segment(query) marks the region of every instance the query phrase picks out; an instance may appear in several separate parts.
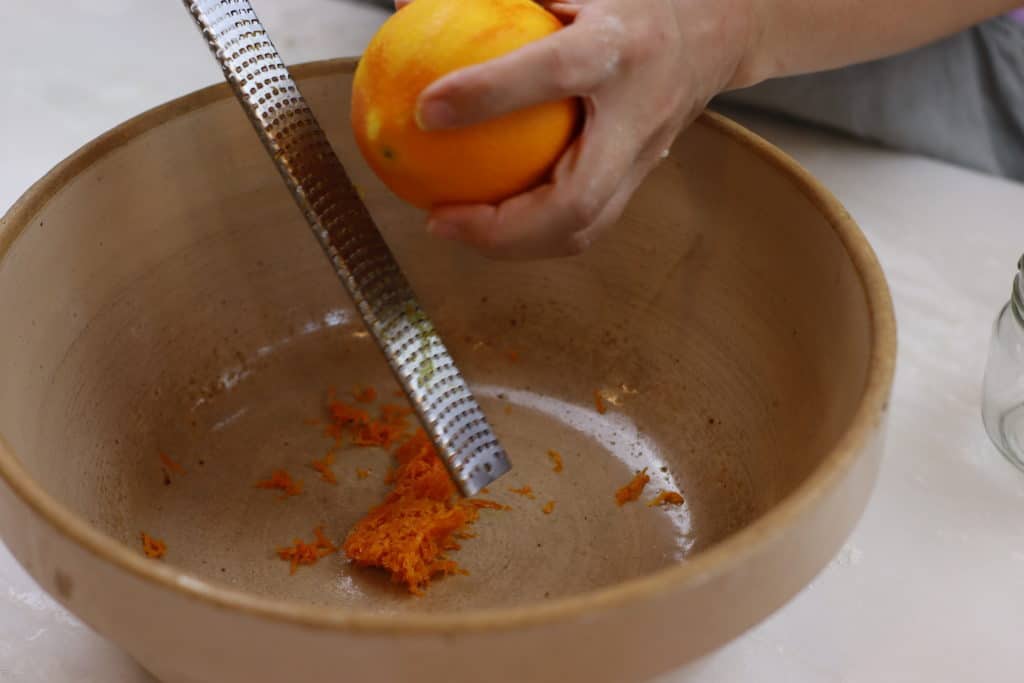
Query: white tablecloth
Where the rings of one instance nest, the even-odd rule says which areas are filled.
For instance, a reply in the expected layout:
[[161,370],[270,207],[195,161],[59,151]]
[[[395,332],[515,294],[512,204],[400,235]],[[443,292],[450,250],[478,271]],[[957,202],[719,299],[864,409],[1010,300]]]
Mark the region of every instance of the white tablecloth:
[[[900,349],[887,456],[877,491],[858,530],[830,566],[798,597],[769,620],[710,657],[662,679],[658,683],[757,681],[761,683],[885,683],[976,680],[996,683],[1024,681],[1024,475],[1005,462],[987,441],[979,417],[979,392],[991,321],[1007,296],[1016,259],[1024,250],[1024,186],[917,158],[908,157],[761,118],[742,119],[805,164],[845,203],[869,236],[891,281],[900,329]],[[130,0],[63,0],[58,3],[0,1],[0,134],[0,211],[56,162],[95,135],[142,110],[220,79],[180,3]],[[114,647],[87,629],[46,597],[0,545],[0,680],[21,683],[151,683],[151,679]],[[347,0],[256,0],[255,4],[290,63],[359,52],[385,14]]]

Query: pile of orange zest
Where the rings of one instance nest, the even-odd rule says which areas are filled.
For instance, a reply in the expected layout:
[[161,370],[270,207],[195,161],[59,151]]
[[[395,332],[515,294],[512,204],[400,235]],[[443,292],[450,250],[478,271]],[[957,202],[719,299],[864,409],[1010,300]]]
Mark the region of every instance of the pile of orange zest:
[[361,480],[368,478],[370,474],[370,470],[366,469],[358,468],[356,471],[357,478]]
[[338,481],[334,473],[330,468],[333,464],[336,456],[333,452],[328,452],[322,460],[315,460],[310,463],[310,467],[319,473],[323,480],[331,484],[337,485]]
[[421,429],[394,451],[399,465],[389,477],[394,487],[383,503],[371,510],[350,532],[343,545],[346,554],[357,566],[382,568],[390,573],[393,582],[405,585],[411,593],[421,595],[434,576],[467,573],[446,556],[446,552],[460,548],[458,538],[466,538],[464,528],[478,518],[478,508],[476,504],[461,500],[455,501],[456,488],[425,432]]
[[166,553],[166,545],[164,541],[151,537],[146,532],[141,532],[141,540],[145,556],[152,559],[161,559]]
[[551,500],[546,503],[542,508],[542,512],[547,515],[552,513],[555,508],[555,501]]
[[286,470],[275,470],[270,478],[255,484],[256,488],[271,490],[279,490],[283,492],[280,498],[283,499],[301,494],[303,489],[303,485],[302,481],[294,481]]
[[648,507],[656,507],[666,505],[682,505],[685,501],[683,497],[680,493],[672,491],[662,491],[654,498],[647,503]]
[[594,402],[596,410],[599,414],[603,415],[607,412],[607,408],[603,396],[599,390],[595,390],[594,395]]
[[639,498],[650,479],[646,467],[642,470],[637,472],[633,478],[629,483],[617,490],[615,496],[617,504],[621,506],[626,503],[634,501]]
[[168,455],[162,452],[158,454],[163,465],[169,472],[180,475],[185,475],[185,468],[179,463],[174,460]]
[[559,473],[563,471],[563,462],[561,454],[557,451],[553,450],[548,450],[547,453],[553,464],[553,472]]
[[377,392],[375,388],[371,386],[367,386],[356,390],[354,393],[354,397],[357,402],[364,403],[374,403],[377,399]]
[[300,565],[312,565],[324,557],[338,551],[338,547],[329,540],[323,533],[322,527],[317,527],[313,532],[315,539],[313,543],[306,543],[300,538],[293,539],[293,546],[276,549],[276,553],[280,559],[290,562],[290,574],[294,575]]
[[527,485],[519,488],[509,488],[509,491],[518,495],[520,495],[532,500],[536,498],[533,492],[531,487]]

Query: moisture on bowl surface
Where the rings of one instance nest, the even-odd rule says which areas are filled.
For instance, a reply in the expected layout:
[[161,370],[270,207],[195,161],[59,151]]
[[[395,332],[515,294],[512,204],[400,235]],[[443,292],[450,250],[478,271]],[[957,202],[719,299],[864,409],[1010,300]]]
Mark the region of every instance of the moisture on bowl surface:
[[[366,168],[344,123],[351,64],[340,61],[304,71],[303,86],[432,318],[509,452],[514,468],[483,496],[513,509],[484,511],[452,558],[469,573],[439,578],[418,598],[377,570],[353,568],[339,552],[292,573],[274,551],[320,527],[335,545],[385,493],[390,456],[384,449],[342,446],[331,466],[339,485],[326,483],[309,465],[332,447],[323,431],[328,391],[374,386],[380,403],[399,402],[389,370],[227,89],[210,90],[143,118],[91,147],[35,189],[0,228],[0,472],[15,495],[0,495],[5,541],[44,587],[170,680],[270,680],[299,658],[310,675],[331,665],[334,649],[302,629],[354,630],[352,645],[337,650],[354,672],[367,671],[393,639],[419,649],[425,680],[440,680],[452,650],[433,636],[471,634],[479,664],[506,656],[501,631],[541,649],[571,652],[603,634],[646,649],[620,665],[648,675],[707,650],[764,616],[806,583],[842,542],[870,492],[881,448],[877,432],[891,375],[892,331],[887,293],[869,250],[843,211],[776,153],[725,121],[705,117],[687,133],[639,191],[619,226],[581,258],[523,264],[494,263],[423,234],[422,215],[392,198]],[[251,654],[215,665],[166,656],[131,623],[145,619],[145,604],[174,615],[167,627],[193,643]],[[524,662],[524,675],[586,674],[594,680],[627,680],[624,667],[598,655],[578,658],[570,671]],[[223,633],[228,627],[292,644],[280,664]],[[302,483],[302,494],[284,497],[254,486],[282,468]],[[618,505],[615,492],[645,467],[651,480],[637,501]],[[161,560],[143,556],[142,532],[167,543]],[[682,505],[649,506],[662,490],[682,493]],[[566,618],[589,613],[587,637],[570,630]],[[560,453],[563,469],[556,473],[549,449]]]

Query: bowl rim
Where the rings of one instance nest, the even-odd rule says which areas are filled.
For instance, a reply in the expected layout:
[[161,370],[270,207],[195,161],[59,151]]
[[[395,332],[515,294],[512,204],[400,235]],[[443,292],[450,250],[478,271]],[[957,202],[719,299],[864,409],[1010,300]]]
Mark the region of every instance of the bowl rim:
[[[90,524],[45,491],[29,474],[0,433],[0,478],[28,508],[61,535],[104,562],[143,581],[213,607],[316,629],[395,634],[406,633],[432,634],[517,628],[560,621],[656,597],[664,591],[703,584],[729,572],[784,534],[792,521],[812,511],[816,502],[841,481],[875,431],[887,408],[895,372],[896,324],[889,288],[875,253],[849,213],[833,195],[793,159],[759,136],[717,113],[704,112],[694,125],[703,125],[738,142],[787,177],[801,194],[824,215],[839,237],[858,274],[869,310],[871,347],[867,381],[853,419],[831,451],[805,481],[753,523],[683,563],[590,592],[519,606],[426,614],[384,614],[322,606],[263,596],[207,581],[169,565],[148,560]],[[126,143],[178,117],[234,97],[226,83],[206,87],[146,111],[92,140],[61,162],[28,189],[0,220],[0,262],[5,258],[19,235],[31,225],[39,210],[79,173]],[[304,63],[290,68],[297,81],[353,71],[358,58],[341,58]]]

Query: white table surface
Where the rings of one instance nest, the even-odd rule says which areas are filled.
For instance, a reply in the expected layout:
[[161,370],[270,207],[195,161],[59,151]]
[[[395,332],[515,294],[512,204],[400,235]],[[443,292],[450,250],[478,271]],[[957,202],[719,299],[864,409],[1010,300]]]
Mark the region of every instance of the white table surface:
[[[733,644],[657,683],[723,682],[820,683],[979,681],[998,683],[1024,679],[1024,476],[1001,458],[987,440],[979,418],[979,392],[991,321],[1008,294],[1015,260],[1024,249],[1024,186],[918,158],[904,156],[765,119],[744,120],[797,158],[830,187],[860,222],[876,249],[892,286],[900,329],[900,347],[887,456],[876,493],[854,536],[827,569],[789,605]],[[0,212],[49,167],[92,137],[147,108],[220,79],[179,2],[148,0],[0,0]],[[0,544],[0,681],[23,683],[153,683],[126,655],[79,623],[42,592]],[[346,0],[256,0],[255,4],[289,62],[359,53],[384,15],[382,11]]]

